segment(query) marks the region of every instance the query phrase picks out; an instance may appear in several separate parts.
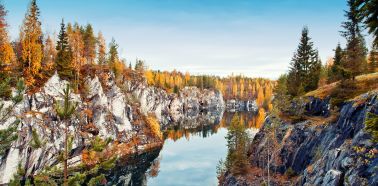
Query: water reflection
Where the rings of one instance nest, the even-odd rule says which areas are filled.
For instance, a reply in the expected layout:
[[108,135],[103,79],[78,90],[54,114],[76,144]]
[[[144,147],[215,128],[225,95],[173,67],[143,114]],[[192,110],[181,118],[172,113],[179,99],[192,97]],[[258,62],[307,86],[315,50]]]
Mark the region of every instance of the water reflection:
[[199,185],[217,185],[216,170],[216,166],[219,160],[225,158],[227,154],[226,142],[227,128],[229,126],[234,114],[239,114],[244,125],[250,128],[259,128],[262,124],[265,117],[265,111],[261,109],[256,112],[252,112],[232,113],[228,112],[222,113],[204,113],[194,117],[183,118],[175,122],[163,126],[165,141],[163,148],[139,155],[127,158],[121,162],[109,177],[111,181],[108,185],[162,185],[166,186],[173,185],[188,185],[192,186]]

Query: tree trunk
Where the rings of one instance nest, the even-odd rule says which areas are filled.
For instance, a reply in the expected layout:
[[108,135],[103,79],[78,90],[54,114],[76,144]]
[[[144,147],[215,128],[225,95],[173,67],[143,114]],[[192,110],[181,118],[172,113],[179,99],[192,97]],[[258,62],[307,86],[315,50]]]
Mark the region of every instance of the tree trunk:
[[67,181],[68,175],[68,162],[67,164],[68,158],[68,130],[67,121],[64,121],[65,125],[65,140],[64,144],[65,148],[64,153],[64,186],[68,186],[68,179]]

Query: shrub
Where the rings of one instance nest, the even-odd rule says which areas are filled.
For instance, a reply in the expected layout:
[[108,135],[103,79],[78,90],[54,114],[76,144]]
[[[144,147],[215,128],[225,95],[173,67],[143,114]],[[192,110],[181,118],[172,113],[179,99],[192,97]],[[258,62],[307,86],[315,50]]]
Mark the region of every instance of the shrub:
[[160,129],[160,125],[155,116],[151,115],[150,115],[146,117],[146,122],[153,135],[161,140],[163,139],[163,137],[162,133]]
[[291,178],[295,176],[296,176],[296,172],[290,167],[286,170],[285,175],[290,178]]
[[365,122],[365,130],[369,133],[370,133],[372,137],[372,141],[376,143],[378,143],[378,115],[368,112],[367,115]]
[[102,174],[98,176],[93,178],[88,182],[88,186],[104,185],[106,185],[107,181],[104,175]]
[[41,148],[45,143],[46,142],[42,142],[40,139],[38,134],[34,128],[32,131],[32,141],[30,143],[31,147],[35,149]]
[[331,104],[335,106],[339,106],[344,102],[349,99],[352,98],[358,94],[357,91],[357,86],[355,81],[351,80],[343,80],[339,83],[341,84],[333,90],[332,91],[330,97],[331,95]]
[[11,92],[10,79],[8,78],[4,80],[1,80],[0,83],[0,98],[9,99],[11,96],[12,90]]

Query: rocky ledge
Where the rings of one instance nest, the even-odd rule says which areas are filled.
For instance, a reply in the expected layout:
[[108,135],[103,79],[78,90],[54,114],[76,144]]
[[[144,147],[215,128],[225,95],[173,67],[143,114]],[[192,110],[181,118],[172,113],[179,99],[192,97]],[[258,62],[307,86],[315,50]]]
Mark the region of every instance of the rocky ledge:
[[[378,144],[371,141],[371,135],[364,130],[365,126],[366,112],[378,114],[378,93],[374,92],[361,95],[353,100],[345,102],[338,113],[332,113],[329,109],[329,99],[322,100],[310,97],[310,101],[303,105],[305,109],[306,120],[297,123],[285,122],[277,118],[273,118],[267,117],[264,125],[255,137],[250,147],[249,154],[250,167],[264,171],[258,176],[254,175],[234,176],[226,173],[223,185],[258,185],[263,182],[267,183],[267,176],[266,171],[268,167],[270,171],[270,185],[325,185],[329,186],[348,185],[356,186],[363,185],[377,185],[378,181],[378,176],[377,172],[378,164]],[[256,180],[250,180],[253,176]]]
[[[183,121],[189,110],[196,111],[194,117],[201,114],[205,110],[218,111],[223,112],[224,106],[223,97],[218,91],[202,90],[192,87],[185,88],[177,95],[168,93],[161,89],[148,86],[145,80],[127,79],[117,84],[113,73],[108,73],[100,76],[89,76],[83,79],[85,89],[78,94],[71,94],[71,100],[78,103],[76,112],[71,120],[71,125],[68,131],[73,139],[69,162],[72,166],[81,162],[81,151],[90,144],[90,140],[95,136],[127,144],[131,142],[134,137],[138,138],[136,146],[130,149],[123,149],[121,154],[140,152],[147,148],[162,145],[162,139],[151,135],[151,130],[145,118],[152,114],[156,116],[162,127],[173,121]],[[13,106],[11,101],[0,100],[0,105],[4,104],[4,108],[11,110],[10,115],[6,121],[0,124],[0,129],[5,129],[19,117],[21,121],[17,128],[18,138],[0,159],[0,185],[8,183],[16,172],[19,164],[27,176],[37,173],[45,167],[57,165],[59,153],[64,149],[64,125],[58,121],[54,106],[57,101],[62,99],[62,93],[68,82],[60,79],[55,73],[39,91],[33,94],[24,94],[22,102]],[[32,144],[36,133],[42,147],[34,148]]]

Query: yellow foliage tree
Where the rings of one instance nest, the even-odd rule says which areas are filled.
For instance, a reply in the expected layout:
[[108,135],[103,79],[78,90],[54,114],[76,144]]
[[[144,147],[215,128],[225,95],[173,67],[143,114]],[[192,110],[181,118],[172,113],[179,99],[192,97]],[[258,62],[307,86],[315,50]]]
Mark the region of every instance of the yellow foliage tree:
[[160,129],[160,125],[155,116],[151,115],[150,115],[146,117],[146,122],[151,131],[155,137],[159,137],[157,138],[161,140],[163,139],[163,137],[162,133]]
[[148,69],[148,70],[145,71],[145,76],[147,80],[147,82],[148,84],[153,86],[154,85],[155,85],[154,75],[152,71]]
[[36,3],[36,0],[32,0],[22,26],[21,27],[20,37],[20,41],[22,48],[21,57],[21,61],[24,72],[25,83],[28,87],[35,83],[35,79],[41,77],[40,71],[42,67],[41,64],[43,55],[42,44],[42,39],[41,23],[39,20],[39,9]]
[[7,13],[7,12],[2,4],[0,4],[0,70],[3,71],[8,71],[10,70],[12,65],[11,65],[15,60],[15,55],[12,47],[9,41],[7,26],[8,26],[5,18]]
[[49,34],[45,42],[44,52],[42,64],[44,66],[44,70],[48,72],[52,71],[55,67],[55,60],[57,53],[55,45],[53,39],[52,39]]
[[75,74],[74,78],[76,86],[76,90],[78,90],[78,84],[80,77],[80,71],[81,67],[85,64],[86,60],[84,56],[84,42],[81,31],[80,26],[76,23],[72,29],[70,25],[67,27],[68,41],[70,47],[72,52],[72,65],[75,72]]
[[98,64],[100,65],[104,65],[106,62],[106,42],[104,37],[101,31],[100,33],[99,31],[97,39],[98,45]]
[[233,81],[232,88],[232,95],[235,99],[237,96],[238,92],[237,83],[234,83]]
[[191,73],[187,72],[185,74],[185,84],[189,84],[188,83],[190,79],[190,74]]
[[256,128],[261,128],[265,120],[265,110],[263,108],[259,108],[258,113],[256,119]]
[[264,103],[264,96],[263,89],[264,88],[260,87],[258,89],[257,99],[256,97],[256,102],[259,107],[262,107]]
[[240,93],[239,97],[242,99],[244,99],[244,90],[245,92],[244,87],[244,82],[242,78],[239,83],[240,85],[239,84],[240,89],[239,93],[240,91],[239,95]]

